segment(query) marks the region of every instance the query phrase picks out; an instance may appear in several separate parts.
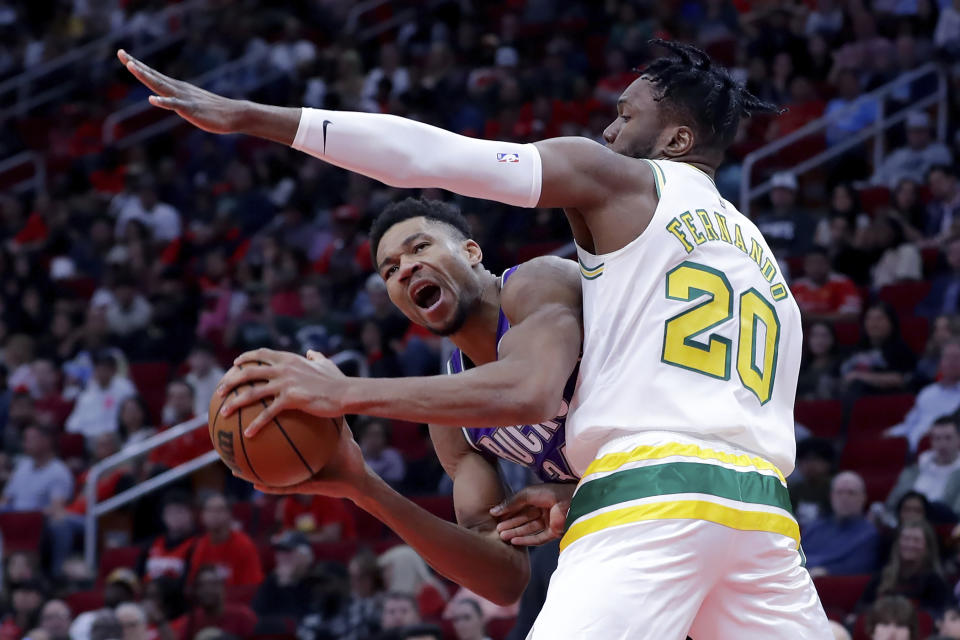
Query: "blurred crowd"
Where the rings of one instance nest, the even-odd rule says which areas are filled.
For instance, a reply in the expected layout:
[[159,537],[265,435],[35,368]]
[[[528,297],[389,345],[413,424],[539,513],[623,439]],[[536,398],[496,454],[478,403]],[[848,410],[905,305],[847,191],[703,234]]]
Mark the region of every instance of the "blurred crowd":
[[[395,2],[357,16],[347,0],[181,3],[148,0],[0,2],[0,83],[114,32],[124,34],[53,77],[76,83],[73,92],[0,123],[0,160],[27,149],[42,153],[49,173],[45,190],[15,191],[0,174],[0,507],[5,541],[0,609],[0,638],[211,638],[293,633],[302,638],[503,638],[515,616],[445,582],[351,505],[322,498],[261,496],[219,469],[205,470],[100,520],[100,567],[82,561],[88,467],[205,412],[214,388],[235,354],[252,347],[323,351],[351,374],[378,376],[439,374],[448,345],[398,315],[372,265],[365,229],[385,204],[405,194],[268,142],[203,134],[185,126],[149,137],[131,120],[104,135],[105,118],[147,96],[112,56],[118,44],[133,53],[176,35],[173,46],[153,47],[144,60],[176,78],[212,74],[217,91],[269,103],[381,112],[411,117],[471,136],[526,141],[565,134],[601,139],[620,93],[652,55],[651,37],[677,38],[699,44],[759,96],[787,107],[782,116],[745,121],[716,184],[735,203],[745,154],[822,116],[835,118],[813,144],[759,166],[773,188],[752,216],[781,261],[806,322],[805,350],[798,393],[798,468],[789,481],[808,559],[831,618],[876,638],[898,624],[916,639],[938,630],[943,638],[959,638],[960,492],[960,186],[956,161],[960,154],[960,0],[822,0],[752,3],[748,0]],[[798,176],[784,169],[811,153],[838,145],[877,122],[882,110],[870,91],[931,60],[939,63],[950,86],[946,138],[938,139],[937,110],[914,110],[887,133],[884,161],[875,165],[869,149],[855,146],[821,169]],[[424,498],[449,517],[449,489],[422,425],[356,418],[355,431],[369,465],[403,493]],[[524,212],[427,189],[425,195],[458,202],[493,272],[566,245],[570,234],[557,211]],[[100,475],[93,492],[102,501],[211,449],[203,427]],[[224,65],[247,56],[265,60],[269,82],[251,82],[250,74],[216,74]],[[922,77],[897,89],[891,103],[903,109],[936,90],[936,83]],[[824,589],[841,576],[862,576],[856,600],[839,605]],[[9,545],[17,514],[38,515],[36,534],[26,545]],[[859,421],[865,401],[901,406],[884,424]],[[878,473],[865,452],[892,450],[893,466]],[[530,479],[513,467],[505,471],[517,486]]]

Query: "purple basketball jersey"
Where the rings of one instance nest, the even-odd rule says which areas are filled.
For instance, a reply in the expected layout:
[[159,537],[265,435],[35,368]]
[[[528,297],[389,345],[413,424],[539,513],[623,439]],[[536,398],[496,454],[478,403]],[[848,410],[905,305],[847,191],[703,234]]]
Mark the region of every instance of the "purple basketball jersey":
[[[531,468],[543,482],[575,481],[580,478],[572,471],[565,457],[565,420],[574,391],[579,365],[573,371],[565,386],[560,414],[549,421],[535,425],[520,425],[504,427],[478,428],[461,428],[470,446],[482,453],[502,458]],[[455,349],[447,364],[447,374],[459,373],[474,366],[459,349]],[[501,308],[497,332],[497,346],[511,326]],[[501,290],[507,280],[518,267],[514,266],[504,272],[501,278]]]

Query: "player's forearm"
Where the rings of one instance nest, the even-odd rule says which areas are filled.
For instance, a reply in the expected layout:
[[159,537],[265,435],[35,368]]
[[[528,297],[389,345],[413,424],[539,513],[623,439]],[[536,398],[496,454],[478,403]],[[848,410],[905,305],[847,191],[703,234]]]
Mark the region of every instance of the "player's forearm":
[[503,360],[458,374],[402,378],[349,378],[343,399],[344,413],[368,415],[416,422],[471,427],[489,427],[540,423],[557,415],[562,399],[563,382],[543,381],[544,372],[517,376],[517,368],[508,366]]
[[265,105],[248,101],[237,101],[235,132],[271,140],[288,146],[292,145],[296,136],[300,121],[302,109]]
[[[300,112],[298,127],[290,145],[296,149],[335,165],[400,188],[441,188],[466,196],[497,201],[517,206],[534,207],[539,200],[541,185],[540,154],[534,145],[482,140],[466,137],[412,120],[391,115],[303,108]],[[256,109],[254,120],[261,120],[260,133],[250,130],[253,135],[281,140],[264,133],[278,133],[282,127],[284,138],[289,134],[289,114],[270,113]]]
[[502,606],[518,601],[529,578],[529,565],[526,553],[501,541],[494,530],[486,535],[463,527],[435,516],[399,494],[372,473],[354,500],[356,504],[388,526],[421,555],[430,566],[449,579]]

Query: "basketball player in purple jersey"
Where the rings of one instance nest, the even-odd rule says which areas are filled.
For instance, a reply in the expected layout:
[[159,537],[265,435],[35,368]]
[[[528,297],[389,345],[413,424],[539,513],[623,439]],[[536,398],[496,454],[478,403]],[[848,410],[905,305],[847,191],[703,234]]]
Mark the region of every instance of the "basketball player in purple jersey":
[[[576,479],[564,456],[564,422],[576,381],[581,336],[579,268],[575,262],[554,257],[539,257],[495,275],[483,268],[481,248],[470,237],[467,223],[455,207],[441,202],[409,198],[386,208],[373,224],[370,235],[373,258],[395,305],[412,321],[439,335],[449,336],[457,347],[447,364],[448,375],[420,378],[349,378],[339,375],[342,386],[332,390],[327,376],[319,380],[327,395],[341,398],[343,414],[376,414],[382,409],[399,418],[419,422],[432,421],[430,432],[436,453],[453,482],[453,499],[459,527],[432,515],[398,494],[364,465],[358,445],[350,438],[341,438],[341,449],[314,482],[280,490],[257,486],[264,491],[314,493],[347,497],[385,523],[421,554],[437,571],[484,597],[501,604],[516,602],[528,581],[529,563],[524,545],[538,544],[559,536]],[[232,412],[282,388],[289,394],[317,394],[317,367],[334,367],[328,360],[310,353],[311,361],[298,355],[263,349],[242,355],[237,362],[260,360],[274,366],[233,368],[221,386],[229,391],[247,379],[267,380],[255,393],[242,392],[226,403],[225,411]],[[497,469],[497,457],[529,467],[545,485],[535,485],[537,491],[548,492],[555,507],[549,513],[523,513],[499,523],[489,512],[508,497]],[[270,421],[267,409],[248,427],[254,431]],[[354,406],[351,398],[365,399]]]

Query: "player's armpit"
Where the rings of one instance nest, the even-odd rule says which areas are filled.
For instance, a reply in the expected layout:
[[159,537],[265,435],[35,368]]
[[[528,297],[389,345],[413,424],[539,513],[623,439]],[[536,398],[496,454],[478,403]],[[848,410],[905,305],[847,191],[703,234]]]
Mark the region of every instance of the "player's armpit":
[[654,175],[642,161],[612,151],[603,145],[584,137],[563,137],[549,139],[534,143],[540,154],[542,176],[540,198],[537,206],[541,208],[559,207],[581,211],[589,217],[590,212],[610,203],[612,198],[631,200],[638,194],[655,194]]

